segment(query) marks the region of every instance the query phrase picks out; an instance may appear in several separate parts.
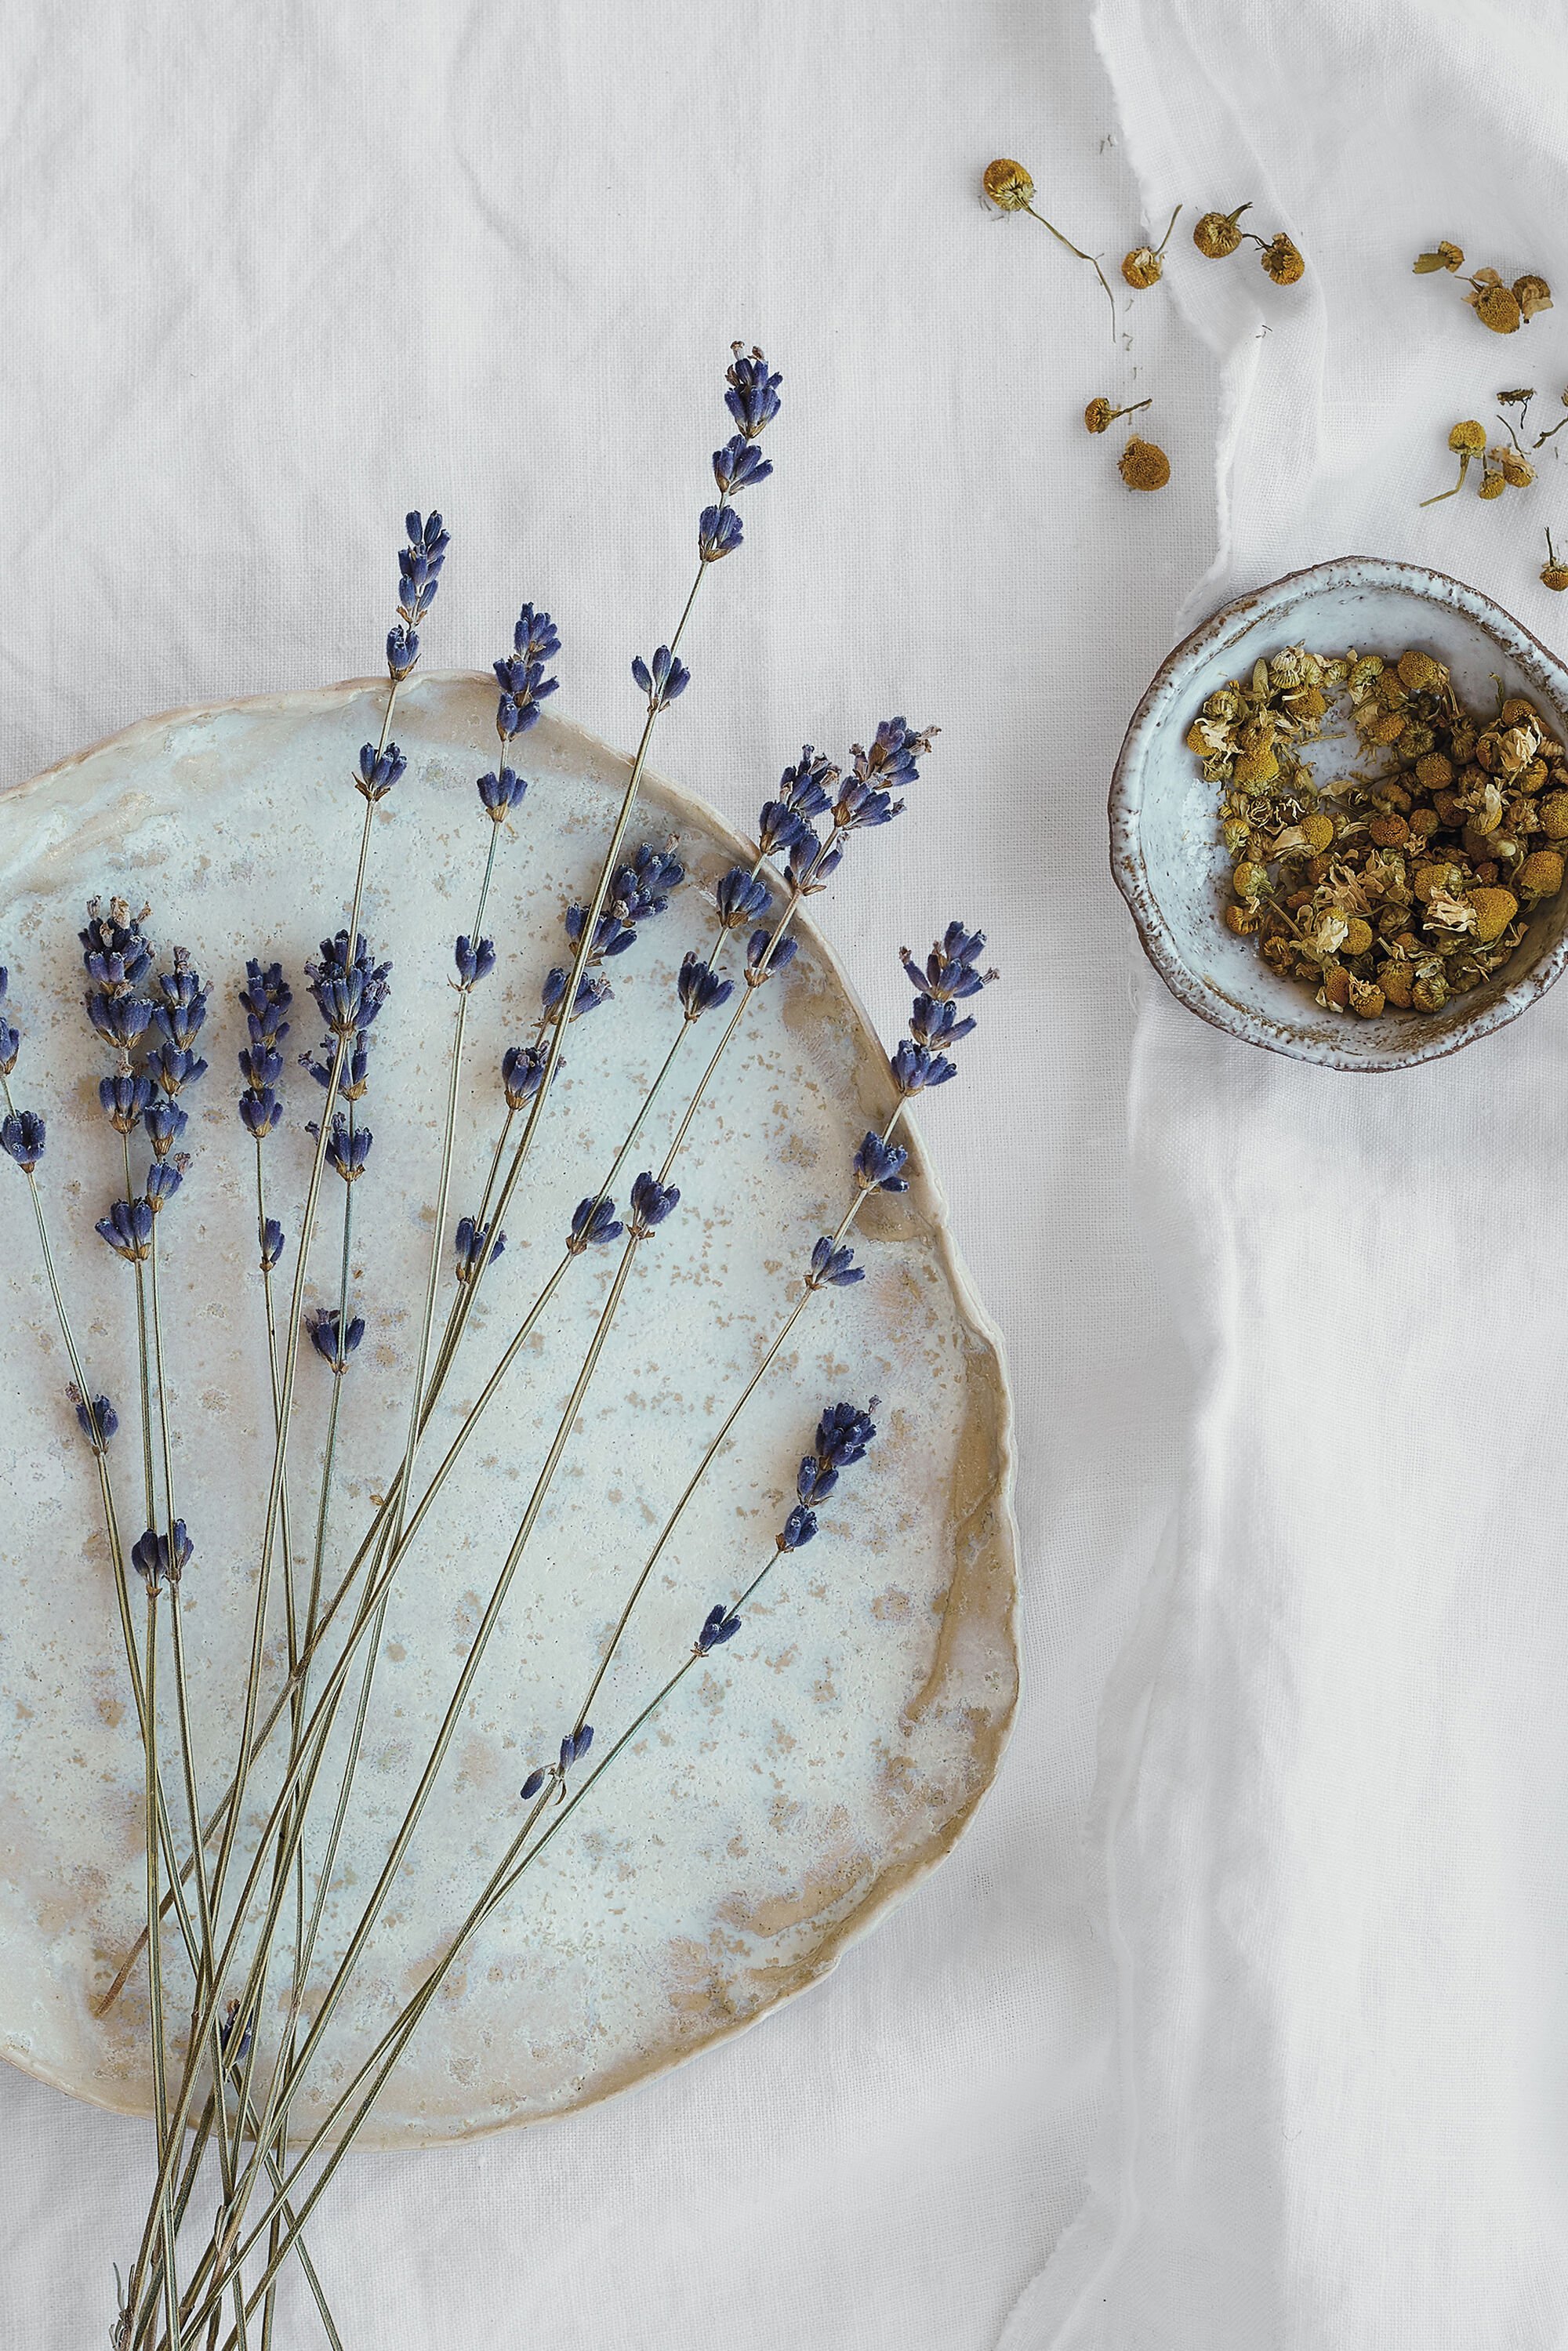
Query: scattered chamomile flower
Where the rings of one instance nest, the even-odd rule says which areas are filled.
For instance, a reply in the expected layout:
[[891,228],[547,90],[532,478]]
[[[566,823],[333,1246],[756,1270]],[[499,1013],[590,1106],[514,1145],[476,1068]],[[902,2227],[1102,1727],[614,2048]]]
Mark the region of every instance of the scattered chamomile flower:
[[1028,209],[1031,205],[1035,189],[1032,177],[1022,164],[1012,159],[998,158],[988,163],[982,176],[982,188],[985,198],[996,208],[1003,212]]
[[1147,399],[1122,407],[1113,407],[1107,396],[1096,396],[1086,406],[1083,412],[1084,429],[1092,435],[1104,434],[1114,420],[1137,412],[1151,404],[1151,400]]
[[1536,273],[1525,273],[1508,285],[1495,268],[1487,266],[1469,277],[1465,298],[1482,324],[1493,332],[1511,335],[1541,312],[1553,307],[1549,283]]
[[1121,265],[1121,273],[1124,281],[1135,290],[1144,290],[1155,285],[1163,275],[1163,256],[1182,206],[1178,204],[1173,212],[1165,235],[1157,247],[1145,244],[1134,248],[1125,255]]
[[1065,249],[1092,267],[1111,306],[1113,338],[1116,325],[1115,298],[1097,258],[1076,246],[1034,208],[1035,183],[1023,165],[1013,159],[1000,158],[992,161],[982,174],[983,198],[1002,214],[1025,212],[1040,224]]
[[1548,559],[1540,571],[1541,581],[1550,590],[1559,593],[1568,589],[1568,564],[1556,558],[1549,526],[1545,533],[1548,549]]
[[1196,224],[1193,232],[1193,243],[1201,255],[1211,259],[1226,258],[1239,250],[1244,234],[1238,225],[1241,215],[1251,206],[1249,201],[1228,214],[1214,211],[1204,214]]
[[1449,240],[1439,240],[1433,251],[1419,255],[1413,265],[1414,274],[1430,274],[1440,271],[1454,273],[1462,267],[1465,256],[1462,249]]
[[1275,285],[1287,286],[1299,282],[1305,273],[1305,262],[1300,251],[1289,236],[1281,231],[1260,249],[1260,266]]
[[1305,273],[1305,260],[1291,238],[1282,230],[1270,241],[1239,226],[1240,217],[1250,206],[1250,200],[1228,214],[1214,211],[1202,215],[1195,226],[1192,241],[1204,257],[1218,260],[1233,255],[1246,240],[1259,247],[1260,266],[1275,284],[1288,286],[1299,282]]
[[1118,470],[1124,484],[1131,489],[1145,492],[1158,491],[1169,482],[1171,470],[1168,455],[1156,444],[1134,434],[1127,443],[1118,461]]
[[1453,487],[1420,502],[1423,507],[1458,495],[1464,486],[1471,459],[1477,455],[1484,455],[1487,444],[1485,426],[1474,419],[1456,423],[1448,438],[1448,447],[1459,456],[1458,478]]

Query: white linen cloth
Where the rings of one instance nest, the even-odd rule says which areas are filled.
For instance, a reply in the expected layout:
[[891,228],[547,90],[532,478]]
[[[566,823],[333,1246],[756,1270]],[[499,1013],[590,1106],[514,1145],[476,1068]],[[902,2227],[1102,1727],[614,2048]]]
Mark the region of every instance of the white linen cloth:
[[[426,642],[434,665],[486,663],[525,595],[549,604],[564,632],[562,710],[622,743],[638,723],[629,659],[660,642],[685,587],[731,338],[760,340],[787,376],[771,482],[747,496],[745,548],[706,590],[688,646],[695,684],[662,732],[659,761],[745,824],[804,736],[839,753],[893,709],[945,727],[910,813],[850,865],[823,917],[890,1034],[908,1007],[895,956],[957,914],[987,926],[1006,985],[925,1125],[978,1284],[1007,1329],[1019,1397],[1028,1699],[1001,1783],[954,1860],[806,1999],[712,2055],[594,2114],[462,2149],[350,2160],[310,2231],[350,2345],[448,2351],[574,2344],[643,2351],[984,2351],[1081,2200],[1111,1978],[1084,1926],[1080,1838],[1100,1691],[1165,1517],[1182,1378],[1130,1199],[1124,1114],[1135,947],[1104,872],[1103,789],[1124,719],[1212,551],[1212,368],[1164,291],[1121,303],[1136,348],[1113,355],[1101,289],[1033,224],[983,214],[977,175],[998,151],[1032,161],[1052,219],[1115,258],[1141,227],[1081,8],[797,0],[774,10],[457,0],[342,5],[14,0],[0,24],[0,216],[6,227],[2,773],[13,780],[153,709],[366,673],[379,662],[404,507],[441,505],[455,543]],[[0,2346],[99,2345],[148,2175],[148,2133],[0,2071]],[[1154,382],[1176,478],[1159,499],[1132,497],[1078,419],[1090,394]],[[4,1725],[0,1775],[28,1769],[26,1724]],[[278,2351],[319,2339],[296,2299]],[[18,1246],[17,1205],[0,1186],[0,1246]]]
[[[1014,2315],[1006,2351],[1542,2351],[1568,2340],[1568,2020],[1561,1458],[1567,1349],[1556,1220],[1568,1127],[1568,1009],[1560,999],[1458,1058],[1409,1074],[1352,1079],[1221,1040],[1145,981],[1131,1123],[1144,1198],[1197,1378],[1176,1524],[1106,1703],[1097,1832],[1118,1995],[1105,2127],[1088,2208]],[[1287,228],[1309,258],[1305,282],[1276,293],[1249,249],[1211,266],[1177,235],[1170,290],[1222,365],[1218,559],[1186,618],[1291,567],[1356,550],[1406,557],[1459,574],[1561,643],[1563,605],[1537,583],[1546,521],[1568,526],[1556,442],[1534,487],[1495,505],[1416,502],[1454,478],[1446,433],[1460,416],[1495,422],[1500,390],[1536,384],[1535,422],[1551,423],[1568,372],[1568,321],[1559,309],[1505,340],[1480,329],[1451,277],[1412,276],[1413,256],[1448,235],[1478,265],[1561,277],[1568,138],[1563,15],[1554,8],[1103,0],[1096,23],[1148,216],[1251,200],[1260,233]]]

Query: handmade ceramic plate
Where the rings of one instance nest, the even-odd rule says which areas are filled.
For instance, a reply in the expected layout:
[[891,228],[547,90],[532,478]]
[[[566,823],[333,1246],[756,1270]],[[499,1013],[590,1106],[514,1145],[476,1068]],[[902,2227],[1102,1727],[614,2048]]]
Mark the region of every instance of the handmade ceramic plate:
[[[736,2032],[813,1980],[951,1847],[993,1776],[1016,1700],[1009,1396],[996,1338],[957,1263],[922,1145],[912,1133],[909,1192],[873,1199],[857,1233],[867,1280],[814,1299],[680,1527],[593,1708],[600,1740],[613,1738],[768,1553],[822,1405],[877,1396],[878,1444],[825,1507],[818,1542],[782,1562],[734,1641],[695,1668],[476,1939],[429,2013],[365,2134],[382,2146],[456,2137],[590,2104]],[[0,948],[25,1040],[13,1092],[50,1122],[40,1181],[89,1375],[123,1411],[111,1462],[126,1523],[141,1526],[132,1277],[92,1229],[124,1183],[96,1089],[107,1058],[85,1022],[78,931],[92,893],[151,902],[150,935],[187,946],[215,984],[184,1188],[161,1230],[176,1499],[196,1546],[180,1596],[203,1792],[216,1793],[234,1748],[272,1441],[251,1145],[236,1117],[237,982],[246,955],[282,958],[297,988],[285,1124],[267,1145],[270,1209],[296,1237],[320,1092],[291,1057],[318,1040],[300,964],[343,918],[361,806],[347,780],[384,689],[353,684],[156,718],[0,798]],[[326,2085],[343,2080],[427,1970],[519,1823],[518,1784],[570,1728],[601,1645],[660,1525],[794,1296],[811,1244],[847,1204],[852,1150],[894,1102],[883,1051],[822,940],[804,925],[796,965],[755,1001],[680,1161],[681,1208],[645,1245],[430,1808],[323,2053]],[[0,1888],[0,2049],[32,2074],[110,2107],[149,2103],[145,1967],[98,2013],[141,1920],[141,1763],[92,1464],[76,1433],[22,1176],[6,1164],[0,1185],[0,1575],[5,1875]],[[452,937],[469,928],[487,835],[473,779],[494,758],[493,684],[460,674],[412,681],[397,711],[409,771],[374,821],[365,925],[395,968],[360,1114],[375,1144],[353,1198],[352,1292],[368,1333],[345,1383],[328,1569],[346,1559],[400,1458],[431,1231],[453,1006]],[[398,1577],[380,1657],[355,1813],[328,1901],[321,1951],[340,1949],[404,1807],[578,1370],[619,1251],[577,1259]],[[630,842],[676,836],[692,880],[614,968],[614,1001],[573,1029],[557,1094],[422,1462],[436,1459],[559,1255],[573,1207],[599,1182],[678,1022],[674,973],[712,935],[712,884],[745,850],[710,810],[650,777]],[[502,845],[487,920],[501,966],[474,998],[450,1224],[475,1202],[498,1126],[502,1049],[528,1031],[569,899],[590,891],[628,771],[622,758],[567,725],[546,722],[525,740],[533,789]],[[330,1374],[305,1349],[289,1501],[296,1572],[308,1561]],[[689,1046],[632,1166],[656,1165],[717,1031],[712,1015]],[[328,1178],[308,1299],[334,1301],[343,1187]],[[241,1850],[252,1847],[274,1781],[259,1771]],[[269,1644],[267,1688],[277,1687],[282,1614]]]

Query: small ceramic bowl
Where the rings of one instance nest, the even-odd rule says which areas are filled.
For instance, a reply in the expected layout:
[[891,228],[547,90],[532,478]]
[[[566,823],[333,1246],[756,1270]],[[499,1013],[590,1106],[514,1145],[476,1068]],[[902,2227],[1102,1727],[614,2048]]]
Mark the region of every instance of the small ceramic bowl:
[[1223,608],[1168,655],[1135,712],[1117,762],[1110,799],[1111,864],[1150,960],[1178,1001],[1228,1034],[1270,1050],[1347,1071],[1389,1071],[1437,1058],[1500,1028],[1538,1001],[1568,962],[1568,888],[1537,906],[1515,956],[1487,985],[1458,996],[1438,1014],[1391,1011],[1368,1021],[1320,1008],[1303,984],[1275,975],[1250,942],[1225,927],[1230,866],[1218,831],[1217,794],[1183,739],[1205,696],[1230,678],[1246,679],[1258,657],[1297,643],[1319,651],[1396,653],[1415,646],[1446,664],[1468,708],[1494,708],[1496,685],[1531,700],[1556,735],[1568,741],[1568,669],[1507,612],[1471,587],[1424,568],[1368,557],[1348,557],[1293,573]]

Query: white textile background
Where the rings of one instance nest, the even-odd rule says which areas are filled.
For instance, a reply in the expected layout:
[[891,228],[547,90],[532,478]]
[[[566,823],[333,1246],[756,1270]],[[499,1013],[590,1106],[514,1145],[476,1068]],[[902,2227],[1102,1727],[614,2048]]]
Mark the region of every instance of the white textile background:
[[[1406,1074],[1358,1079],[1291,1064],[1216,1038],[1145,980],[1134,1060],[1131,1134],[1147,1217],[1200,1383],[1184,1447],[1180,1514],[1106,1705],[1096,1823],[1119,1998],[1092,2197],[1005,2334],[1006,2351],[1545,2351],[1568,2340],[1568,1862],[1560,1463],[1568,1350],[1555,1217],[1568,1131],[1568,1008],[1561,1001],[1457,1059]],[[1310,260],[1303,285],[1275,293],[1248,250],[1218,266],[1181,249],[1170,290],[1222,368],[1218,560],[1186,617],[1303,562],[1359,550],[1423,560],[1477,583],[1558,644],[1568,615],[1537,580],[1544,522],[1568,527],[1559,441],[1527,494],[1417,507],[1454,477],[1445,436],[1458,417],[1495,418],[1500,389],[1536,385],[1535,422],[1551,422],[1568,375],[1568,308],[1503,340],[1479,328],[1452,278],[1412,277],[1413,256],[1445,235],[1510,277],[1535,267],[1566,291],[1561,231],[1568,192],[1568,65],[1560,8],[1322,0],[1288,7],[1210,0],[1101,0],[1097,27],[1147,210],[1253,202],[1261,233],[1288,228]]]
[[[744,823],[803,737],[838,751],[895,708],[946,729],[910,814],[852,865],[823,916],[884,1021],[907,1006],[894,956],[957,914],[986,926],[1007,979],[965,1071],[925,1121],[967,1254],[1008,1335],[1019,1399],[1028,1700],[1001,1782],[954,1861],[815,1991],[742,2040],[598,2113],[466,2149],[349,2162],[311,2231],[350,2343],[435,2351],[575,2343],[672,2351],[982,2351],[1075,2210],[1100,2115],[1111,1974],[1087,1930],[1081,1841],[1101,1689],[1164,1521],[1186,1384],[1133,1211],[1124,1127],[1134,947],[1104,872],[1103,790],[1124,718],[1212,551],[1213,366],[1164,291],[1120,305],[1136,344],[1113,353],[1099,287],[1032,223],[985,215],[977,179],[998,151],[1031,159],[1055,219],[1114,256],[1141,227],[1081,7],[796,0],[782,8],[439,0],[387,5],[14,0],[0,28],[0,214],[5,294],[0,774],[10,780],[159,707],[362,674],[379,661],[404,507],[441,505],[455,543],[427,642],[434,664],[486,662],[525,595],[549,604],[564,633],[562,709],[622,742],[638,721],[628,662],[659,640],[685,586],[731,337],[760,340],[787,377],[772,481],[747,498],[746,546],[707,589],[688,646],[695,681],[662,736],[661,761]],[[0,2072],[0,2346],[100,2343],[147,2176],[147,2133]],[[1090,394],[1154,384],[1176,479],[1161,498],[1132,497],[1077,419]],[[27,1770],[26,1725],[5,1725],[4,1773]],[[317,2339],[296,2307],[279,2351]]]

